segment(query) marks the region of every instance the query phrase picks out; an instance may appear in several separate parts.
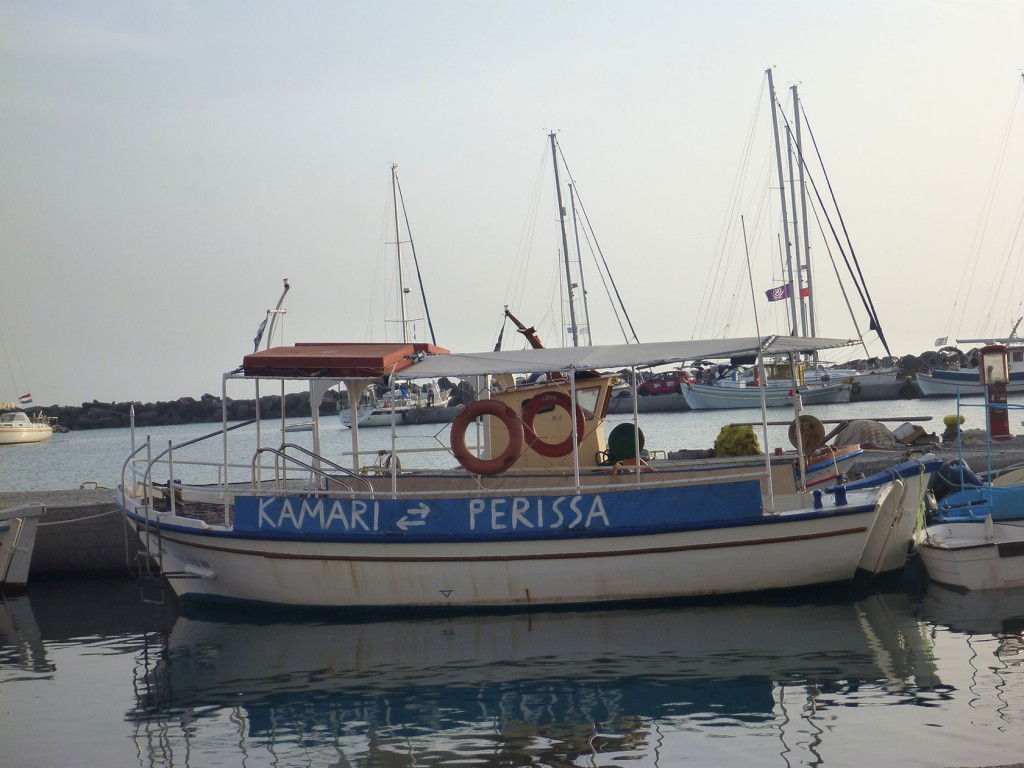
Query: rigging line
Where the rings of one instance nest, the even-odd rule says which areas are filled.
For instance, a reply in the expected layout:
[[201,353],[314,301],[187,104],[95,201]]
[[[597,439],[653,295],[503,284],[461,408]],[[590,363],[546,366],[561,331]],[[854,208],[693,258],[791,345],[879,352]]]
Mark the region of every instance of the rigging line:
[[[821,155],[812,126],[801,101],[801,112],[804,117],[804,121],[813,145],[837,215],[850,251],[850,255],[856,268],[855,284],[858,276],[860,281],[859,291],[863,286],[862,298],[866,299],[865,306],[869,313],[873,328],[881,341],[887,353],[892,354],[886,339],[860,265],[858,260],[842,214]],[[799,159],[810,178],[810,172],[807,167],[801,152]],[[817,195],[817,187],[811,176],[812,185]],[[787,130],[789,130],[787,119]]]
[[[763,227],[768,209],[768,187],[767,183],[760,188],[760,199],[756,208],[753,222],[752,231],[756,233]],[[737,322],[742,318],[746,306],[746,302],[733,302],[727,317],[727,325],[732,325],[734,315],[738,308],[739,314],[736,318]],[[740,264],[734,282],[733,296],[742,289],[742,285],[744,274],[744,264]],[[764,167],[766,182],[770,172],[767,154],[766,163]],[[746,245],[743,249],[746,253]]]
[[[737,252],[740,238],[736,222],[740,211],[745,209],[740,202],[743,190],[747,188],[758,118],[762,110],[765,82],[761,81],[747,133],[747,138],[736,169],[718,239],[705,281],[706,288],[698,305],[691,339],[715,328],[717,323],[707,318],[716,316],[721,305],[716,299],[725,290],[728,255]],[[710,311],[714,304],[715,312]]]
[[507,303],[517,306],[521,306],[525,292],[539,216],[541,189],[546,177],[547,159],[547,143],[539,158],[532,191],[527,202],[527,209],[524,220],[505,298]]
[[395,180],[398,193],[398,199],[401,204],[402,212],[415,269],[421,297],[432,344],[437,344],[422,277],[407,212],[401,187],[396,170],[395,173]]
[[[370,285],[375,287],[379,284],[378,280],[384,263],[387,244],[387,228],[390,209],[390,193],[385,197],[388,201],[383,208],[378,240],[378,250]],[[374,322],[375,309],[378,296],[377,290],[370,290],[369,295],[369,304],[364,335],[364,341],[371,341],[371,327]],[[385,297],[384,302],[385,338],[386,334],[387,303]],[[383,282],[387,283],[387,273],[385,268]],[[390,192],[390,177],[386,186]]]
[[[4,359],[15,390],[22,390],[15,392],[13,396],[18,396],[24,392],[28,392],[28,388],[22,389],[15,377],[15,365],[21,377],[21,383],[28,387],[30,379],[26,375],[23,363],[18,350],[15,332],[1,304],[0,306],[0,319],[2,323],[0,327],[0,347],[3,351]],[[10,364],[13,356],[14,365]],[[5,342],[5,338],[10,340]]]
[[814,205],[814,201],[810,200],[810,207],[813,213],[831,264],[835,273],[837,281],[859,339],[864,349],[867,356],[871,356],[869,352],[858,323],[845,287],[841,278],[839,270],[822,225],[817,206]]
[[[970,268],[970,276],[963,302],[960,306],[960,320],[956,327],[956,335],[960,334],[973,288],[974,280],[980,260],[982,246],[987,230],[996,191],[1004,163],[1006,150],[1011,130],[1021,96],[1022,83],[1018,82],[1015,91],[1015,97],[1007,121],[988,185],[968,253]],[[964,288],[962,281],[954,300],[948,330],[952,329],[953,319]]]
[[[998,294],[1005,285],[1005,277],[1008,269],[1011,256],[1020,237],[1022,225],[1024,225],[1024,198],[1022,198],[1017,215],[1017,224],[1010,237],[1005,249],[1005,257],[996,283],[999,287]],[[992,320],[995,307],[995,301],[990,303],[988,312],[982,326],[987,326],[991,335],[995,337],[998,332],[996,327]],[[1007,304],[1012,301],[1012,292],[1008,297]]]
[[[1000,287],[997,293],[1001,295],[1006,285],[1005,277],[1015,250],[1020,239],[1021,229],[1024,222],[1024,196],[1022,196],[1016,215],[1016,226],[1005,247],[1005,255],[999,279],[996,284]],[[1000,334],[995,323],[1004,322],[1009,317],[1017,280],[1021,265],[1017,258],[1012,281],[1007,292],[1001,317],[989,326],[993,330],[989,333],[994,337]],[[986,324],[990,322],[995,308],[995,302],[991,302]]]
[[601,281],[613,313],[613,315],[626,343],[629,343],[629,336],[625,328],[604,273],[598,263],[594,248],[589,236],[587,228],[583,227],[583,236],[591,255],[597,266],[597,272]]
[[[724,334],[726,328],[732,327],[734,321],[738,323],[745,314],[746,302],[726,301],[720,301],[715,303],[713,311],[708,311],[709,321],[705,320],[705,327],[710,335]],[[735,297],[743,287],[743,281],[746,275],[744,261],[737,260],[732,262],[732,266],[736,273],[731,280],[727,270],[723,272],[720,285],[715,287],[715,291],[720,291],[724,294],[727,284],[731,284],[733,288],[731,296]],[[755,210],[755,215],[751,229],[754,234],[758,233],[763,225],[764,215],[767,207],[768,187],[767,183],[759,187],[760,199]],[[763,169],[766,177],[770,169],[766,158],[766,162]],[[726,311],[724,319],[720,321],[719,317],[722,311]]]
[[587,211],[581,197],[574,177],[567,162],[560,144],[556,137],[555,144],[562,159],[562,163],[569,180],[573,185],[575,189],[576,200],[582,213],[586,227],[593,237],[595,246],[603,264],[614,292],[635,342],[639,344],[639,339],[611,271],[601,248]]
[[[799,159],[805,170],[806,176],[810,182],[821,209],[822,214],[828,223],[838,249],[850,274],[861,301],[869,316],[870,324],[879,336],[886,350],[887,354],[891,354],[866,292],[866,287],[862,285],[852,267],[828,211],[814,178],[801,153]],[[805,122],[813,142],[813,133],[806,118],[806,112],[804,112]],[[819,164],[821,164],[820,152],[818,152]],[[815,142],[814,146],[817,152],[817,146]]]
[[766,82],[762,79],[755,102],[744,146],[733,179],[713,258],[709,264],[704,284],[709,287],[703,294],[697,308],[694,327],[690,338],[694,338],[699,331],[698,325],[707,313],[714,296],[722,263],[726,257],[729,232],[734,231],[739,198],[748,174],[758,116],[762,109],[761,105]]

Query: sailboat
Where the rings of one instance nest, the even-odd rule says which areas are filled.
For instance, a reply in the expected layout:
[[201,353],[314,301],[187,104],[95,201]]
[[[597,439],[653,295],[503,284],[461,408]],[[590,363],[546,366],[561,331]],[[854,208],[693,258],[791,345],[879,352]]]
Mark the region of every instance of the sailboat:
[[[689,383],[682,391],[689,408],[697,410],[727,408],[761,408],[762,398],[768,407],[787,406],[798,392],[806,405],[847,402],[859,394],[896,394],[896,367],[892,366],[883,371],[860,372],[820,366],[815,356],[799,362],[768,365],[762,381],[752,369],[707,383]],[[771,68],[766,71],[770,102],[780,208],[785,231],[781,239],[784,245],[785,284],[765,292],[769,301],[787,300],[788,321],[794,334],[811,338],[818,333],[814,301],[815,293],[810,258],[807,191],[802,136],[802,112],[796,85],[791,86],[793,102],[793,126],[783,113],[780,118],[785,123],[789,182],[784,177],[779,113]],[[869,317],[869,329],[874,330],[888,353],[889,349],[834,195],[832,199],[850,254],[845,253],[839,234],[828,215],[817,185],[807,172],[806,177],[810,182]],[[864,340],[850,306],[846,301],[862,344]],[[831,195],[832,189],[823,165],[822,170]],[[808,123],[807,127],[813,143],[814,137]]]
[[[430,398],[424,399],[404,385],[382,397],[378,397],[372,385],[363,390],[348,407],[339,405],[339,420],[344,427],[351,428],[354,420],[358,427],[380,427],[403,423],[405,415],[408,411],[434,404],[441,405],[441,395],[435,384],[430,390]],[[410,226],[398,176],[397,163],[391,163],[391,190],[396,257],[400,337],[403,344],[412,343],[410,328],[416,321],[409,317],[407,297],[412,291],[406,285],[402,245],[407,243],[413,260],[431,343],[436,345],[436,340]],[[402,241],[402,222],[408,239]],[[399,215],[400,209],[402,217],[401,223]]]
[[[29,391],[18,398],[17,402],[0,402],[0,445],[35,443],[50,438],[54,431],[53,426],[55,422],[41,413],[31,416],[22,409],[32,404],[32,396]],[[8,353],[8,345],[3,343],[3,338],[0,334],[0,347],[4,352],[6,366],[11,375],[11,380],[16,389],[20,389],[14,375],[15,365]]]

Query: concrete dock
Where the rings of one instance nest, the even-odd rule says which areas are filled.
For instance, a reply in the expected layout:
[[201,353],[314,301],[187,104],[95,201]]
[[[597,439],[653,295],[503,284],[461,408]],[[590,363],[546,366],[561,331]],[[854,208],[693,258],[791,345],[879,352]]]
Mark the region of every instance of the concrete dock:
[[37,532],[29,576],[30,580],[67,576],[113,574],[127,574],[125,551],[125,523],[112,498],[113,490],[100,488],[94,489],[52,491],[0,492],[0,506],[12,506],[24,503],[35,503],[46,507]]

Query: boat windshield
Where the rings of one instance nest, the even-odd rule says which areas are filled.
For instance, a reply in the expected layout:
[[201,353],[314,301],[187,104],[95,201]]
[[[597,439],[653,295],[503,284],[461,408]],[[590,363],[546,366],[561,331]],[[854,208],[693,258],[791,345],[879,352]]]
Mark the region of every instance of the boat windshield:
[[0,414],[0,424],[14,424],[31,423],[27,415],[21,412],[13,412],[9,413]]

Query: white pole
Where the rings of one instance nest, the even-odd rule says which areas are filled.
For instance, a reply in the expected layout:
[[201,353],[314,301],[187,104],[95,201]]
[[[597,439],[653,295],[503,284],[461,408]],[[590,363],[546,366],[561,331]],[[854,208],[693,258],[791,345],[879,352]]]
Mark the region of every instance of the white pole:
[[808,332],[806,302],[800,289],[802,285],[801,266],[801,253],[797,215],[796,196],[796,181],[793,169],[794,143],[787,126],[786,140],[787,148],[787,160],[789,175],[790,193],[793,221],[793,246],[796,263],[796,267],[794,271],[794,281],[791,289],[800,308],[799,318],[800,322],[800,335],[807,336]]
[[635,472],[638,480],[641,471],[640,456],[640,439],[638,421],[638,398],[636,366],[631,366],[633,412]]
[[228,374],[222,375],[222,426],[223,448],[223,490],[224,512],[224,524],[226,527],[230,525],[230,509],[228,495],[228,445],[227,416],[226,390]]
[[311,415],[311,419],[313,428],[313,450],[316,455],[314,458],[314,467],[319,470],[321,466],[320,458],[321,452],[319,426],[319,403],[314,403],[315,395],[314,391],[315,385],[315,379],[309,379],[309,388]]
[[[815,306],[815,296],[813,288],[813,275],[811,265],[809,242],[807,208],[807,199],[804,175],[804,164],[802,154],[801,121],[799,101],[796,84],[792,88],[797,158],[801,206],[801,214],[803,233],[804,262],[803,267],[806,273],[806,281],[808,292],[807,303],[809,314],[809,336],[816,336]],[[813,353],[816,360],[818,353]]]
[[401,317],[402,343],[408,343],[406,297],[402,259],[398,212],[397,179],[397,164],[392,163],[391,168],[394,215],[394,225],[397,265],[397,270],[399,293],[399,300]]
[[175,503],[174,482],[173,447],[173,442],[168,439],[168,463],[169,471],[168,492],[170,496],[170,512],[172,516],[175,515],[175,511],[176,507]]
[[580,475],[579,446],[577,442],[577,431],[578,427],[577,414],[577,395],[575,383],[575,369],[568,370],[568,380],[570,388],[571,412],[571,419],[570,423],[571,429],[571,439],[573,454],[573,463],[574,479],[576,490],[576,494],[580,494],[581,490],[580,485]]
[[806,465],[803,444],[801,427],[802,405],[802,398],[798,388],[796,373],[796,368],[797,362],[793,353],[789,353],[789,357],[791,373],[791,380],[793,388],[793,399],[795,418],[795,428],[798,456],[798,463],[800,478],[800,490],[806,491]]
[[748,274],[756,332],[759,340],[759,347],[757,355],[757,364],[760,376],[760,400],[765,456],[765,464],[768,488],[768,513],[774,514],[774,494],[770,451],[768,439],[768,425],[766,405],[766,396],[767,382],[761,346],[763,342],[760,329],[756,301],[756,295],[753,284],[749,252],[744,218],[741,214],[741,225],[743,234]]
[[771,68],[766,70],[769,87],[772,123],[777,164],[777,170],[782,216],[783,229],[785,233],[785,241],[787,276],[790,284],[790,294],[789,301],[791,312],[791,324],[792,332],[795,336],[797,329],[797,320],[795,294],[799,290],[794,284],[791,243],[789,235],[786,199],[776,107],[776,100]]
[[[285,382],[282,378],[281,384],[280,409],[281,444],[285,443],[286,404],[285,399]],[[277,457],[274,462],[280,461],[281,469],[281,482],[287,481],[287,462]]]
[[396,443],[397,439],[396,418],[396,394],[394,373],[389,377],[390,393],[390,402],[391,412],[390,417],[391,435],[390,439],[391,451],[391,487],[393,497],[397,498],[397,468]]

